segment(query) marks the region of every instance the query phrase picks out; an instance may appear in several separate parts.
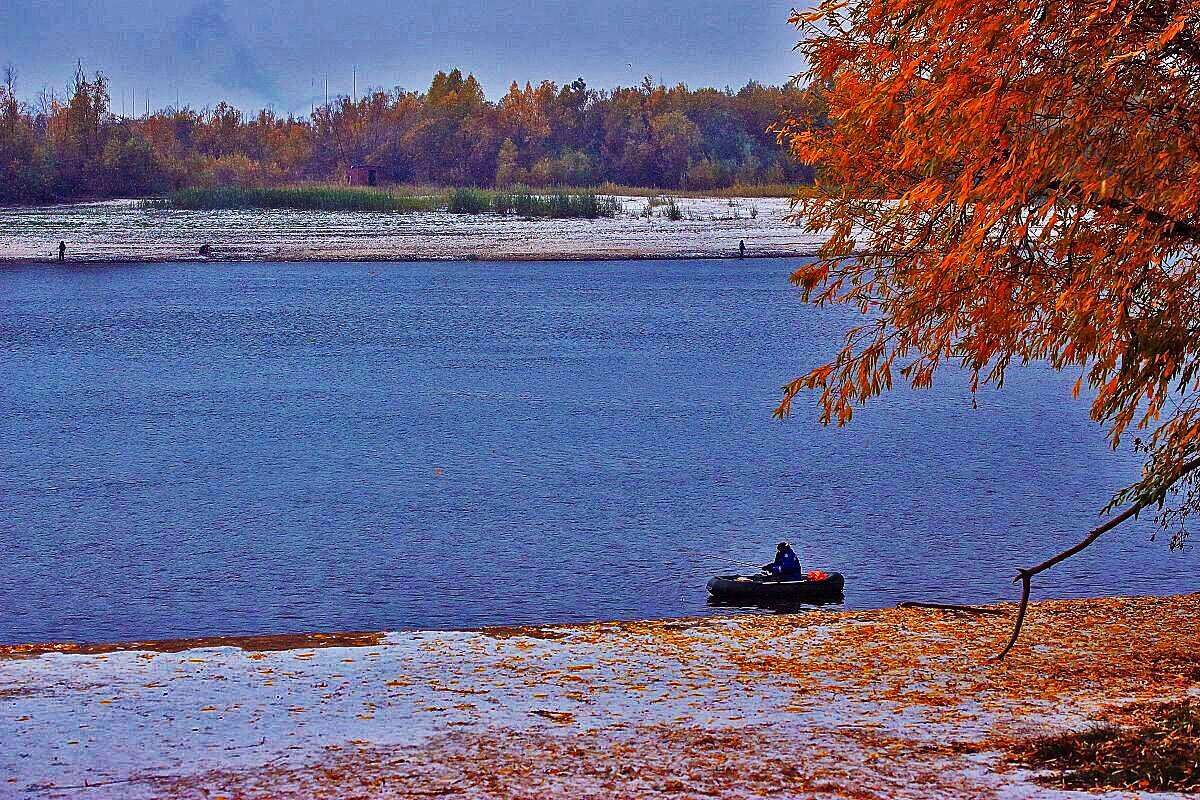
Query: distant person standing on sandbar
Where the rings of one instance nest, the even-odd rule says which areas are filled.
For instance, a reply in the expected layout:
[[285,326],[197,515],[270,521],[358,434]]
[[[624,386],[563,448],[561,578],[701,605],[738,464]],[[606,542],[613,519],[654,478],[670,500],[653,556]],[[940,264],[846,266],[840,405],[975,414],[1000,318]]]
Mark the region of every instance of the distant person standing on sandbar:
[[65,241],[60,240],[58,247],[58,262],[65,262],[65,252],[66,248]]
[[739,241],[739,259],[744,259],[745,255],[745,251],[746,249],[744,240]]

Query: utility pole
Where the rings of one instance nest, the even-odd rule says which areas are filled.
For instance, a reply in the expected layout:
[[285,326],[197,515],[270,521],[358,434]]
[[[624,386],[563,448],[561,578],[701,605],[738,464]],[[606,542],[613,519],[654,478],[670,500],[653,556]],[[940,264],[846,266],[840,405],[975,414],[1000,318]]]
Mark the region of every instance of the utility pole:
[[357,103],[356,84],[356,65],[352,69],[352,99],[354,103]]
[[328,79],[328,75],[326,75],[325,80],[325,109],[327,113],[329,109],[329,98]]

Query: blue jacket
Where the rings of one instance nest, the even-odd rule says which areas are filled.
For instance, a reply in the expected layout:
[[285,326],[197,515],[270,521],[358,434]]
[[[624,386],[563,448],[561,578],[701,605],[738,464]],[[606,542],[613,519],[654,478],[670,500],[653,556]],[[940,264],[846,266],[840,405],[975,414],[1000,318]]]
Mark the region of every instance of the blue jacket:
[[802,568],[798,558],[794,552],[789,546],[777,552],[774,562],[766,568],[774,575],[793,577],[802,577]]

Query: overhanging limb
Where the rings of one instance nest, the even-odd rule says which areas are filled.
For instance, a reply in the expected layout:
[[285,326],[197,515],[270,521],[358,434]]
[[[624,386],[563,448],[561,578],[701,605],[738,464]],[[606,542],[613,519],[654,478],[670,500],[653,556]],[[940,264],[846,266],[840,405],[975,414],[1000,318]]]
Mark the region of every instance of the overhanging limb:
[[1028,607],[1032,577],[1052,567],[1086,548],[1103,534],[1134,516],[1148,506],[1159,501],[1174,484],[1187,474],[1200,466],[1200,457],[1184,464],[1170,481],[1151,496],[1139,501],[1124,512],[1092,530],[1076,544],[1034,567],[1028,568],[1018,568],[1016,577],[1013,582],[1022,584],[1022,593],[1016,621],[1008,643],[997,656],[997,660],[1003,660],[1015,644],[1021,631]]

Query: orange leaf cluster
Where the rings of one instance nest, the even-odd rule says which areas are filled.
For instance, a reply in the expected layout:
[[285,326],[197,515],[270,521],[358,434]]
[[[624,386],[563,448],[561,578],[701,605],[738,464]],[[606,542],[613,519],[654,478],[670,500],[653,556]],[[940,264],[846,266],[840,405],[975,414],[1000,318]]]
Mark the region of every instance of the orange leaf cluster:
[[818,169],[817,190],[796,199],[796,220],[829,235],[818,260],[792,275],[808,302],[849,304],[869,320],[851,331],[837,357],[787,384],[777,415],[789,414],[794,397],[803,390],[819,391],[823,422],[847,423],[857,405],[891,387],[897,374],[915,387],[928,387],[939,366],[952,361],[969,369],[972,387],[1002,382],[1008,366],[1040,360],[1077,373],[1095,392],[1091,413],[1117,445],[1126,429],[1141,429],[1148,458],[1144,478],[1122,497],[1126,501],[1160,498],[1200,449],[1200,269],[1200,3],[1195,0],[1068,0],[827,0],[812,12],[793,14],[812,87],[827,102],[827,118],[786,120],[776,131],[798,160]]

